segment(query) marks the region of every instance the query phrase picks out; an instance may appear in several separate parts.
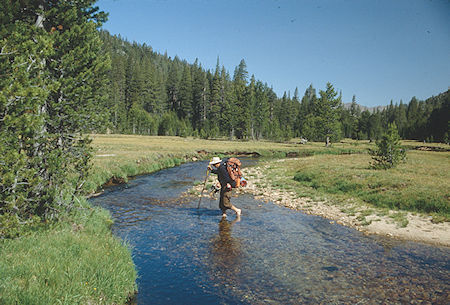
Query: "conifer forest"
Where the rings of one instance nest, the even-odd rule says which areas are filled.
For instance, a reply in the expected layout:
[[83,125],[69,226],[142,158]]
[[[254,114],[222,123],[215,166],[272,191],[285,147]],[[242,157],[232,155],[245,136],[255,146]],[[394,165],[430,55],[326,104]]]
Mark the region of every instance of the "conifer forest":
[[[300,137],[315,141],[325,141],[328,136],[333,142],[341,138],[366,139],[377,140],[390,123],[396,123],[402,138],[430,141],[448,142],[449,91],[423,101],[413,98],[408,103],[391,101],[388,106],[365,110],[358,104],[355,95],[350,103],[343,102],[340,94],[329,82],[323,90],[314,88],[312,84],[301,94],[298,88],[284,93],[282,97],[278,97],[269,84],[257,79],[247,71],[245,60],[241,60],[232,73],[221,66],[219,57],[214,71],[203,68],[199,60],[189,63],[177,57],[172,58],[154,51],[150,46],[127,41],[119,36],[113,36],[102,30],[100,34],[105,54],[111,61],[111,68],[108,73],[107,98],[104,110],[109,122],[101,132],[108,130],[113,133],[190,136],[205,138],[226,137],[232,139],[242,139],[253,140],[266,139],[281,141],[296,137]],[[387,101],[380,101],[380,105],[387,104]]]

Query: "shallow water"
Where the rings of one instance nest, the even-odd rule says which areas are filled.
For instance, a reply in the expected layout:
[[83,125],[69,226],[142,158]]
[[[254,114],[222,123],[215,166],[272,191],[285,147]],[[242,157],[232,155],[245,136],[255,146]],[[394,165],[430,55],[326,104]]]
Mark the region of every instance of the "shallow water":
[[[198,198],[180,197],[183,192],[191,188],[195,181],[203,181],[207,162],[185,164],[153,174],[138,177],[127,184],[107,189],[104,194],[90,201],[110,210],[115,218],[113,231],[133,246],[133,259],[139,272],[137,304],[322,304],[449,304],[450,272],[450,249],[411,242],[402,242],[380,237],[366,236],[353,229],[330,223],[328,220],[259,201],[248,195],[233,197],[232,202],[244,211],[240,221],[229,210],[228,219],[222,220],[217,200],[203,198],[201,207],[197,210]],[[244,160],[244,166],[250,166],[254,160]]]

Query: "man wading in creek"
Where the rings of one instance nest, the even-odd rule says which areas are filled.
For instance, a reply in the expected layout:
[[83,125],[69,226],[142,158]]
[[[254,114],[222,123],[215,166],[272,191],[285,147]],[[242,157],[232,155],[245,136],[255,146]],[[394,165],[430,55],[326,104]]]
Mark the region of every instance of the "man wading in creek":
[[232,193],[232,188],[236,188],[240,186],[245,186],[246,182],[242,177],[240,169],[241,162],[236,158],[230,158],[222,161],[219,157],[213,157],[207,168],[213,173],[217,175],[221,187],[220,192],[219,208],[222,210],[222,217],[226,217],[226,210],[229,209],[235,211],[238,218],[241,214],[241,210],[232,205],[230,201]]

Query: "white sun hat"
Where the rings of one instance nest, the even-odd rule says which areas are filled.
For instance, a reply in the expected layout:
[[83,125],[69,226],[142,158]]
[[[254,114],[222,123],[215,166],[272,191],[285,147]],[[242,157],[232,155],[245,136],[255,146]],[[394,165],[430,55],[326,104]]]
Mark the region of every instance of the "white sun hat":
[[211,165],[216,164],[222,162],[222,160],[218,157],[213,157],[209,163]]

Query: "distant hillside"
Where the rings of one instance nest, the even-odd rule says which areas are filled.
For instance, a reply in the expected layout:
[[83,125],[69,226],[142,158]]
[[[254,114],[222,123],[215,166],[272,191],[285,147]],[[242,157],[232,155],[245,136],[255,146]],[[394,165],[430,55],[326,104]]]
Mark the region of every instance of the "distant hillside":
[[[368,107],[361,105],[357,104],[358,107],[360,108],[361,112],[368,110],[369,112],[374,113],[377,111],[381,111],[380,112],[386,109],[389,106],[382,106]],[[352,103],[344,103],[343,106],[343,108],[347,110],[350,109]]]

